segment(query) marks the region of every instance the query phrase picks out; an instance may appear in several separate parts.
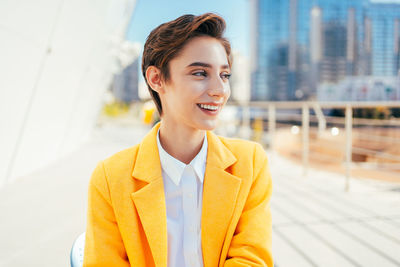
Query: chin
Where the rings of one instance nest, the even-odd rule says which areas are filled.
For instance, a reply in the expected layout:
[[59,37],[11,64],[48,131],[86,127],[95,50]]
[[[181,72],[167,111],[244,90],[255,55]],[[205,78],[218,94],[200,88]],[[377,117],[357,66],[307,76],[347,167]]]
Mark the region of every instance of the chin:
[[200,130],[204,130],[211,131],[215,129],[217,125],[217,121],[205,121],[201,122],[197,124],[197,128]]

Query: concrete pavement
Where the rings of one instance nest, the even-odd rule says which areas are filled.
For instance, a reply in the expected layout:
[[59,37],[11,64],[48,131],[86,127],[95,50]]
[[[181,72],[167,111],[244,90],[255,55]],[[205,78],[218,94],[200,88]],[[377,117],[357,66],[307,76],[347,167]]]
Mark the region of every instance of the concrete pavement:
[[136,127],[110,126],[106,125],[102,128],[97,128],[93,133],[91,140],[80,148],[79,150],[47,167],[32,174],[21,178],[12,184],[0,189],[0,267],[20,267],[25,266],[36,267],[69,267],[69,255],[72,244],[76,237],[85,230],[85,225],[87,198],[87,187],[90,176],[98,161],[107,157],[118,151],[138,143],[148,130],[140,125]]
[[[310,169],[308,177],[301,177],[301,167],[274,154],[270,154],[270,163],[274,186],[271,204],[273,219],[273,252],[277,267],[306,266],[400,266],[400,189],[400,185],[366,180],[351,180],[349,192],[344,192],[344,178],[340,175]],[[149,129],[139,125],[127,127],[125,126],[106,125],[94,131],[92,139],[79,150],[44,169],[22,178],[0,190],[0,266],[9,267],[32,266],[65,267],[69,266],[69,253],[73,242],[78,235],[85,230],[87,186],[90,175],[98,161],[120,150],[138,143]]]
[[361,179],[351,179],[349,192],[344,191],[344,179],[343,175],[314,170],[310,170],[308,177],[301,177],[302,171],[301,167],[279,157],[272,157],[272,174],[274,182],[274,190],[271,204],[273,219],[273,251],[277,266],[281,267],[338,266],[342,267],[353,266],[400,266],[400,184]]

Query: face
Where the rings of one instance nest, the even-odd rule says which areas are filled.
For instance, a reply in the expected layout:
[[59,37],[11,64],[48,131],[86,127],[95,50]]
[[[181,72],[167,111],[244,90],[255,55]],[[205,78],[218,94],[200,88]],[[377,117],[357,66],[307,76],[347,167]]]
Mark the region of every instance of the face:
[[160,95],[163,111],[162,119],[172,122],[176,125],[180,125],[194,129],[201,130],[211,130],[216,127],[218,115],[225,104],[230,95],[230,87],[229,82],[230,72],[226,52],[223,46],[216,38],[202,36],[196,37],[189,41],[180,52],[179,55],[169,62],[170,80],[163,85]]

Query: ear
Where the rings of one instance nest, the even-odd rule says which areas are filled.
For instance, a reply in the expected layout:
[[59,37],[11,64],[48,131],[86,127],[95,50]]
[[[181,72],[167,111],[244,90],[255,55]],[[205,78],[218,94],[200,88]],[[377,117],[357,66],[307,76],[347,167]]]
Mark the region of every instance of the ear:
[[154,66],[149,66],[146,70],[146,78],[148,83],[153,90],[160,94],[160,93],[164,93],[163,81],[162,78],[160,69]]

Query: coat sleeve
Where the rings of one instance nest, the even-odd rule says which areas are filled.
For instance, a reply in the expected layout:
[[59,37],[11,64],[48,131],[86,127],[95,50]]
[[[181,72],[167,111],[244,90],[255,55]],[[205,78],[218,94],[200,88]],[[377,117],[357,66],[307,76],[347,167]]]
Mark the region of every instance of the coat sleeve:
[[254,178],[246,202],[239,220],[227,254],[227,258],[224,265],[225,267],[264,266],[273,267],[273,260],[271,252],[271,238],[272,230],[270,208],[269,202],[271,197],[272,187],[271,179],[268,166],[268,161],[264,150],[261,145],[257,145],[255,150],[254,159]]
[[94,171],[90,180],[88,194],[88,200],[87,223],[83,267],[90,267],[94,266],[98,267],[105,266],[103,267],[115,266],[126,267],[130,266],[129,262],[121,236],[115,216],[111,199],[105,170],[103,162],[100,162]]

